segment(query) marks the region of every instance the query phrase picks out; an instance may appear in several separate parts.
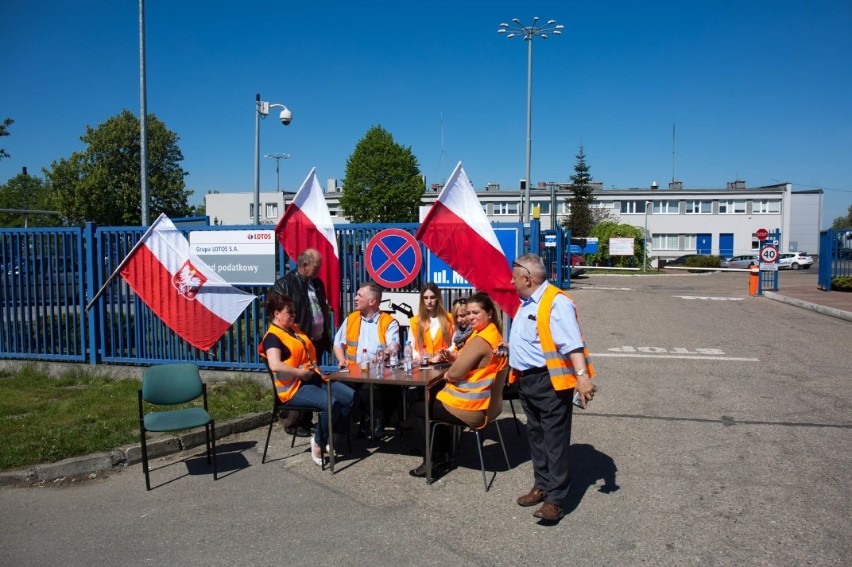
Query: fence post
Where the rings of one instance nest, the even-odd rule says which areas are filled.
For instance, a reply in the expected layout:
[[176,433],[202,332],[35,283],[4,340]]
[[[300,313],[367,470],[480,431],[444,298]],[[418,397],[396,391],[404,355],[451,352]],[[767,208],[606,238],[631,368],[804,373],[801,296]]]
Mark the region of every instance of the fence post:
[[[97,262],[98,254],[97,250],[98,246],[95,236],[97,225],[93,222],[86,222],[83,232],[84,247],[85,255],[83,264],[86,275],[86,301],[84,305],[88,303],[100,287],[99,283],[102,279],[97,277],[103,262]],[[100,345],[99,336],[99,324],[101,320],[101,300],[98,300],[85,315],[88,330],[84,338],[84,348],[88,348],[89,363],[93,365],[97,364],[99,360]]]

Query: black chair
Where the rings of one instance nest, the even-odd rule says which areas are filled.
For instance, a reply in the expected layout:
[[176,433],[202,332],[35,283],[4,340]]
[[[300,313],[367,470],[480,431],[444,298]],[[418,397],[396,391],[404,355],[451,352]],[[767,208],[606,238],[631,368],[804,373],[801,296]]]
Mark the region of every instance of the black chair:
[[506,384],[503,394],[503,399],[509,402],[509,404],[512,414],[517,434],[521,436],[521,432],[517,415],[513,403],[514,400],[520,400],[519,391],[519,384],[517,380],[512,384]]
[[[138,390],[138,404],[140,424],[140,434],[143,468],[147,490],[151,490],[146,439],[146,432],[171,432],[204,426],[206,437],[206,451],[208,465],[212,460],[214,480],[217,480],[217,472],[214,419],[209,415],[206,385],[201,381],[198,368],[195,364],[189,363],[153,365],[144,370],[142,388]],[[193,407],[144,413],[143,402],[160,406],[184,404],[195,400],[203,396],[203,407]]]
[[[297,405],[290,402],[281,402],[276,392],[274,381],[274,374],[268,370],[269,377],[272,382],[273,390],[273,407],[265,446],[262,459],[262,464],[265,464],[269,444],[274,423],[280,417],[282,412],[287,411],[307,411],[315,414],[317,423],[316,427],[320,427],[320,410],[314,407]],[[325,470],[325,450],[328,440],[323,438],[321,433],[321,444],[320,442],[322,465],[322,470]],[[294,447],[297,435],[294,429],[291,440],[291,448]],[[349,451],[351,452],[351,438],[347,437]]]
[[[497,419],[502,412],[503,389],[508,376],[509,368],[507,367],[496,374],[491,390],[491,396],[485,422],[480,428],[471,428],[475,433],[485,491],[487,492],[489,488],[487,481],[482,450],[482,441],[481,432],[492,422],[494,422],[498,434],[499,442],[503,452],[507,464],[507,468],[511,469],[511,466],[501,432]],[[432,455],[432,445],[434,442],[436,427],[440,425],[451,426],[458,428],[463,427],[455,423],[450,423],[434,419],[430,421],[432,425],[432,433],[429,450]]]

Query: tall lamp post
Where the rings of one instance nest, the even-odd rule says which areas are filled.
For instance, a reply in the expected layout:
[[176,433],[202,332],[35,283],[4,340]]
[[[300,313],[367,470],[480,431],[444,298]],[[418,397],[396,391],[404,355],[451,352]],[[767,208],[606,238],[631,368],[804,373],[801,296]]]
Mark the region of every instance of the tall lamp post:
[[648,229],[648,207],[653,205],[652,201],[645,201],[644,223],[643,246],[643,264],[642,271],[645,272],[647,271],[647,267]]
[[281,159],[288,159],[291,157],[290,154],[276,153],[271,154],[265,154],[264,158],[271,159],[275,159],[276,163],[276,191],[280,193],[280,182],[279,167],[279,163]]
[[260,94],[256,94],[256,120],[255,145],[255,161],[253,223],[259,225],[260,167],[260,118],[268,116],[270,108],[281,108],[279,119],[285,127],[290,124],[292,120],[292,113],[287,107],[281,104],[272,104],[260,100]]
[[527,106],[526,166],[525,179],[525,188],[522,206],[523,221],[527,223],[530,219],[531,202],[530,195],[531,176],[530,172],[531,164],[531,107],[532,85],[532,46],[534,37],[539,37],[546,40],[549,34],[560,35],[564,25],[557,24],[556,20],[549,20],[543,25],[537,25],[539,18],[535,16],[530,26],[522,25],[518,18],[512,19],[512,24],[500,23],[496,33],[505,34],[508,39],[518,36],[523,36],[528,43]]

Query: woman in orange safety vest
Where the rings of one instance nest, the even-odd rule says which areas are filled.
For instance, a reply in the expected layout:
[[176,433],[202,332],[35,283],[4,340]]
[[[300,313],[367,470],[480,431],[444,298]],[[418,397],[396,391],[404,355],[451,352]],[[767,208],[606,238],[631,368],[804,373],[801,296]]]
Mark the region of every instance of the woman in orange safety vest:
[[433,362],[438,362],[442,359],[439,355],[440,351],[450,347],[453,334],[453,322],[451,317],[444,307],[440,289],[436,284],[429,282],[423,286],[420,295],[418,314],[410,319],[410,333],[409,342],[411,343],[414,362],[419,364],[423,352]]
[[281,402],[318,409],[320,415],[319,424],[311,441],[312,460],[318,465],[322,465],[322,444],[328,440],[328,418],[327,389],[331,387],[332,405],[334,416],[335,434],[344,434],[348,428],[349,416],[355,401],[355,391],[340,382],[327,383],[320,373],[314,345],[295,323],[295,305],[289,297],[276,292],[269,292],[266,304],[266,312],[271,323],[258,348],[258,352],[265,362],[272,376],[276,394]]
[[[429,394],[430,416],[441,421],[475,428],[484,426],[491,395],[491,389],[497,373],[507,365],[507,358],[494,356],[494,351],[502,343],[500,313],[489,295],[478,291],[467,300],[468,322],[473,330],[457,358],[444,375],[445,382],[436,395]],[[439,465],[449,459],[450,431],[446,428],[440,428],[441,435],[434,439],[435,462]],[[423,441],[425,436],[425,402],[421,401],[411,406],[414,417],[412,424],[416,431],[414,436],[416,440]],[[425,461],[409,472],[413,477],[424,477],[427,473]]]

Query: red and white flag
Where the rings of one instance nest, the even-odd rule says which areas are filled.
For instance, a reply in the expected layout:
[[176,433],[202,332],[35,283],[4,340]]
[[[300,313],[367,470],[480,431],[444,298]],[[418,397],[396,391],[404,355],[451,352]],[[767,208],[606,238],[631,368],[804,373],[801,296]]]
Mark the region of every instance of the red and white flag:
[[191,253],[188,241],[165,214],[161,214],[155,221],[123,262],[120,274],[147,306],[169,327],[193,346],[208,351],[231,326],[255,296],[231,286],[198,257]]
[[341,322],[340,299],[340,270],[338,249],[334,226],[322,191],[313,168],[308,175],[276,226],[275,231],[281,245],[290,258],[295,259],[306,249],[313,248],[319,251],[322,257],[322,265],[318,276],[324,284],[330,309],[334,312],[337,325]]
[[460,161],[427,214],[415,237],[422,242],[435,254],[479,290],[487,292],[504,311],[513,317],[520,304],[519,296],[511,282],[512,271],[490,223],[462,166]]

